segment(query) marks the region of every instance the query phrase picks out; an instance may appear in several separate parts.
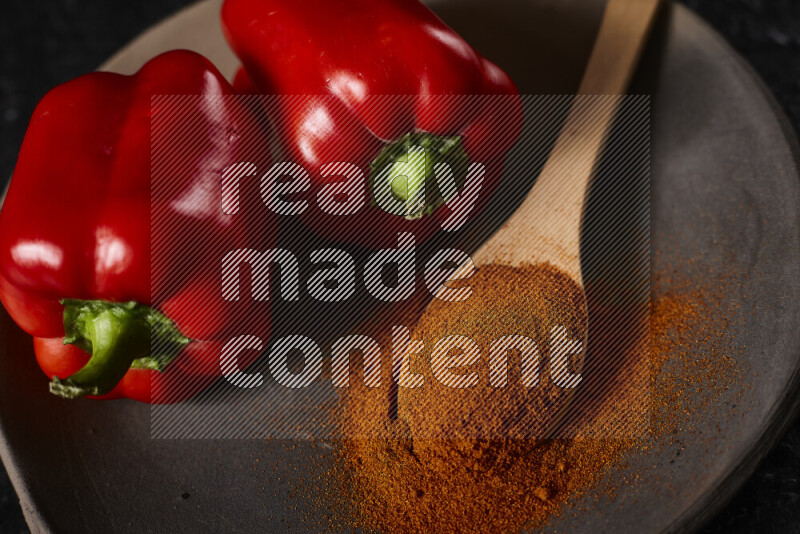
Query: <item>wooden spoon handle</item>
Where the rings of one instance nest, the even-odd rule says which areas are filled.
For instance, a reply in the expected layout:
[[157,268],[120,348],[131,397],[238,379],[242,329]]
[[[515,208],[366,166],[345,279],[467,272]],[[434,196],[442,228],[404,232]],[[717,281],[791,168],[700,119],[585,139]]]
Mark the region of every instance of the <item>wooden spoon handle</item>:
[[610,0],[607,4],[596,40],[577,94],[614,95],[625,93],[647,39],[659,2],[659,0]]
[[602,151],[606,136],[614,119],[621,97],[628,85],[646,40],[659,0],[608,0],[598,35],[578,92],[580,96],[576,98],[550,155],[536,183],[520,207],[499,231],[475,254],[474,262],[479,265],[498,260],[512,265],[546,259],[561,268],[582,285],[579,256],[579,240],[584,201],[595,164]]

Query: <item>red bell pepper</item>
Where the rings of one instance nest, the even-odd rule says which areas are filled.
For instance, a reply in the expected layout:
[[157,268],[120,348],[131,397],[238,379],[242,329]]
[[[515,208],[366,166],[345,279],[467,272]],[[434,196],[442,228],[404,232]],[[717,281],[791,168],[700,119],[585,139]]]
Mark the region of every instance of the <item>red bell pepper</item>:
[[[195,394],[220,375],[219,350],[236,323],[257,321],[262,336],[270,326],[263,312],[254,312],[250,304],[223,301],[217,256],[244,244],[252,233],[243,217],[221,216],[221,172],[226,165],[254,158],[247,151],[257,126],[251,112],[238,103],[231,86],[208,60],[190,51],[173,51],[154,58],[132,76],[94,72],[54,88],[41,100],[30,122],[0,217],[0,299],[15,322],[32,336],[39,366],[51,378],[50,391],[66,398],[85,396],[107,398],[126,397],[153,403],[175,402]],[[174,148],[170,157],[151,163],[151,131],[152,142]],[[180,95],[172,101],[152,99],[156,95]],[[164,191],[158,198],[150,195],[157,184]],[[203,256],[196,254],[199,242]]]
[[[450,165],[457,184],[463,184],[470,161],[484,164],[486,171],[480,195],[471,215],[477,214],[491,196],[500,179],[506,153],[516,141],[522,127],[521,101],[512,80],[497,66],[477,53],[457,34],[416,0],[331,0],[307,2],[292,0],[226,0],[222,9],[223,30],[247,72],[238,72],[234,83],[238,91],[287,96],[269,109],[290,157],[310,173],[314,198],[328,185],[342,182],[340,176],[320,174],[321,164],[344,161],[359,166],[365,177],[361,194],[372,202],[353,214],[330,216],[313,201],[303,215],[305,221],[322,236],[375,248],[397,244],[397,232],[413,232],[419,243],[437,231],[448,209],[436,185],[433,169],[439,161]],[[375,201],[376,192],[388,186],[380,180],[391,180],[391,191],[400,202],[407,202],[407,213],[393,214],[380,208]],[[426,158],[413,164],[410,154],[417,147]],[[409,162],[398,173],[392,172],[398,162]],[[422,187],[424,202],[419,201]]]

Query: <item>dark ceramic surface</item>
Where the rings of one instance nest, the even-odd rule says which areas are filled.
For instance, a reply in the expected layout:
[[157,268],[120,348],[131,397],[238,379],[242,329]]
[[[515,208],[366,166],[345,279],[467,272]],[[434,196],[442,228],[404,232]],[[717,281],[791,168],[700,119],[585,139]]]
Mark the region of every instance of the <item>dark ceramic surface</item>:
[[[613,502],[588,503],[584,514],[564,519],[557,526],[578,531],[680,530],[698,525],[747,477],[783,427],[794,406],[800,342],[795,327],[800,317],[800,218],[800,181],[780,113],[747,67],[711,31],[683,8],[671,8],[664,14],[637,84],[641,91],[654,88],[652,159],[653,183],[653,241],[655,268],[693,258],[697,269],[723,275],[734,258],[741,285],[729,294],[727,306],[743,305],[737,344],[748,348],[738,356],[747,372],[747,386],[739,399],[727,398],[696,414],[702,430],[683,437],[685,449],[677,463],[675,450],[632,459],[631,468],[639,471],[650,491],[621,492]],[[157,441],[149,439],[149,408],[131,403],[62,402],[45,394],[27,339],[4,315],[0,326],[8,357],[0,359],[1,452],[33,530],[102,532],[115,531],[258,531],[315,530],[315,516],[325,513],[309,503],[330,450],[323,444],[243,441]],[[437,10],[483,52],[501,62],[519,82],[523,92],[569,92],[576,83],[601,9],[583,2],[543,3],[547,9],[515,0],[482,8],[478,2],[467,10],[469,2],[437,3]],[[191,28],[191,34],[161,29],[167,39],[190,38],[183,46],[196,46],[231,71],[219,44],[213,8],[178,18],[175,28]],[[130,55],[116,66],[129,71],[165,42],[151,36],[144,56]],[[565,35],[571,36],[570,46],[560,46]],[[549,58],[529,50],[550,50]]]

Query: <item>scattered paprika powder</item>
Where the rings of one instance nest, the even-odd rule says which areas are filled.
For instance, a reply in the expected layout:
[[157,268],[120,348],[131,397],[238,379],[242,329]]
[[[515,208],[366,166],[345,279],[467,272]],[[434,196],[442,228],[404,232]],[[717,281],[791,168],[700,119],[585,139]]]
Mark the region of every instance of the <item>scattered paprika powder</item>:
[[[737,381],[738,363],[722,349],[731,318],[728,310],[721,306],[721,287],[657,280],[651,297],[649,321],[638,314],[629,314],[641,323],[623,342],[618,341],[620,311],[611,304],[592,302],[592,288],[587,286],[591,331],[588,360],[615,360],[602,382],[605,393],[581,404],[577,394],[572,404],[579,404],[569,425],[573,434],[569,438],[547,439],[468,440],[455,447],[446,440],[415,440],[413,428],[401,415],[412,419],[423,414],[404,409],[398,410],[399,418],[393,418],[385,397],[366,387],[351,387],[340,414],[342,427],[352,431],[339,448],[339,462],[332,472],[341,493],[349,499],[346,524],[384,532],[454,532],[513,531],[541,526],[576,503],[577,497],[593,490],[612,496],[616,489],[612,481],[605,487],[600,483],[610,471],[623,468],[629,455],[658,446],[663,436],[685,431],[695,424],[688,406],[692,403],[708,403]],[[489,293],[495,302],[513,301],[521,288],[512,284],[496,284]],[[403,310],[403,320],[414,325],[421,313],[419,306]],[[370,426],[378,430],[368,438],[358,439],[358,431]],[[700,348],[712,356],[708,364],[695,356]],[[441,329],[429,323],[418,334]],[[645,422],[643,433],[637,434],[641,421]],[[497,268],[483,269],[485,276]],[[684,394],[691,386],[693,395]],[[476,295],[482,292],[476,283]],[[484,279],[476,275],[473,282]]]

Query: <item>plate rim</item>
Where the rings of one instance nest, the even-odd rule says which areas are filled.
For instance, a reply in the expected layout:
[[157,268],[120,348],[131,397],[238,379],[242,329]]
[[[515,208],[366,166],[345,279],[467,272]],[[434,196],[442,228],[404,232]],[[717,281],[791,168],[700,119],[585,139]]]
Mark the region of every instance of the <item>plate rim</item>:
[[[664,530],[669,533],[696,532],[712,521],[738,493],[793,424],[797,421],[800,414],[800,352],[795,355],[795,368],[784,389],[780,395],[781,401],[775,405],[763,426],[763,432],[755,438],[755,442],[734,463],[734,467],[720,479],[715,488],[701,496]],[[800,138],[782,106],[756,70],[722,35],[697,13],[685,5],[669,0],[669,7],[683,11],[730,55],[742,76],[752,81],[757,89],[762,95],[778,124],[794,164],[794,177],[800,181]]]

